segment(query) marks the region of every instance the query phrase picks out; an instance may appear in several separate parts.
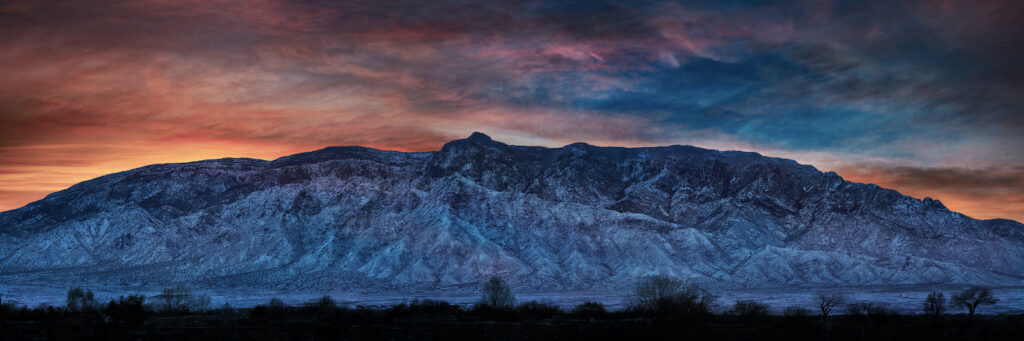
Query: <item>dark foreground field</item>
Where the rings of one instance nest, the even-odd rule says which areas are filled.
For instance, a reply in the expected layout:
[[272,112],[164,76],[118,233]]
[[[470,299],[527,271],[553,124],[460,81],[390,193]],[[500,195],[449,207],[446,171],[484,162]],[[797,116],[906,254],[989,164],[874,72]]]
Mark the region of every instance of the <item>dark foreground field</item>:
[[[293,307],[276,298],[252,308],[236,309],[227,304],[211,309],[211,297],[184,286],[166,288],[158,296],[127,295],[102,304],[91,290],[76,288],[68,290],[64,307],[41,305],[34,308],[0,301],[0,340],[613,340],[964,340],[1024,340],[1024,314],[982,315],[979,311],[1000,301],[989,287],[969,287],[947,299],[942,292],[929,293],[916,314],[903,314],[871,301],[853,301],[839,293],[819,293],[814,300],[817,311],[794,304],[773,315],[767,304],[752,300],[738,300],[726,311],[711,308],[718,297],[698,287],[670,277],[661,275],[642,278],[628,296],[629,303],[624,309],[609,310],[601,302],[589,301],[567,309],[549,302],[517,302],[509,284],[495,276],[483,284],[479,301],[469,306],[437,300],[417,300],[381,307],[350,307],[327,296]],[[951,309],[966,308],[969,314],[950,314]]]
[[818,316],[783,316],[720,314],[604,312],[594,307],[581,307],[567,313],[542,304],[513,310],[464,309],[441,302],[427,302],[381,309],[348,309],[324,305],[310,305],[301,307],[265,306],[245,310],[223,309],[197,313],[175,313],[133,309],[75,312],[60,308],[22,309],[5,312],[0,323],[0,339],[7,340],[561,340],[638,340],[663,339],[755,340],[1024,340],[1024,315],[976,316],[973,322],[963,315],[940,316],[876,314],[832,316],[825,320]]

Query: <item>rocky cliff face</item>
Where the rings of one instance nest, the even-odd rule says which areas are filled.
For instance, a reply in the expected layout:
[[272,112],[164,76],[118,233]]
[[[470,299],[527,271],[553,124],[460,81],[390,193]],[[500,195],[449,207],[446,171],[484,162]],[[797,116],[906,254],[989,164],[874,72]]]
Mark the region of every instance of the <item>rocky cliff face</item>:
[[228,159],[150,166],[89,180],[16,210],[0,213],[0,281],[104,281],[112,284],[157,285],[184,282],[207,287],[355,288],[371,290],[475,288],[484,277],[500,274],[519,287],[540,289],[623,288],[645,274],[665,273],[714,287],[754,287],[947,283],[1021,284],[1024,280],[1024,225],[1008,220],[979,221],[950,211],[937,201],[915,199],[878,186],[854,183],[796,162],[743,152],[707,150],[693,147],[607,148],[578,143],[555,149],[505,145],[477,132],[467,139],[452,141],[435,153],[403,153],[355,147],[333,147],[274,160]]

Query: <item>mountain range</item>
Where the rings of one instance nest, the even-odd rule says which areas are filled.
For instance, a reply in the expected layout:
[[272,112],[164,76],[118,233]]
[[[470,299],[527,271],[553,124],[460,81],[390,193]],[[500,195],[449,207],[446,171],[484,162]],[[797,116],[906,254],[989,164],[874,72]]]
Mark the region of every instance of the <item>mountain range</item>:
[[234,158],[149,166],[88,180],[18,209],[0,213],[0,283],[56,283],[99,282],[114,285],[167,285],[181,283],[212,288],[352,289],[371,290],[438,290],[475,288],[486,278],[497,274],[518,287],[540,290],[625,289],[642,276],[661,273],[711,287],[807,287],[955,283],[1018,285],[1024,282],[1024,224],[1008,220],[977,220],[949,210],[938,200],[913,198],[879,186],[846,181],[836,174],[788,160],[737,151],[719,151],[687,146],[633,148],[599,147],[577,142],[560,148],[511,146],[476,132],[469,138],[447,142],[439,152],[406,153],[358,147],[332,147],[270,161]]

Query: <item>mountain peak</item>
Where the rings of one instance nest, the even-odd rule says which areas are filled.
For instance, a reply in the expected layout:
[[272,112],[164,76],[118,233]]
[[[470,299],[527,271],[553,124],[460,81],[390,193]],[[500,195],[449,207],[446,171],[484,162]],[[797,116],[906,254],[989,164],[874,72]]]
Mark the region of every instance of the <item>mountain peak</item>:
[[473,132],[466,140],[473,141],[486,142],[490,142],[494,140],[489,136],[480,132]]
[[584,148],[592,146],[590,144],[583,142],[576,142],[571,144],[564,146],[567,147]]

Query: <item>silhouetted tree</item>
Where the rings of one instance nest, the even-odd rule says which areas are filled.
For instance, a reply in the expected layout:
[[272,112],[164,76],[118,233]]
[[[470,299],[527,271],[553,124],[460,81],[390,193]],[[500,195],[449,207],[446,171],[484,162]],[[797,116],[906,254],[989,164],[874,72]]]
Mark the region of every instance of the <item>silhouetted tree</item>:
[[641,312],[652,314],[658,319],[669,318],[676,316],[684,316],[705,315],[710,313],[710,306],[714,299],[710,294],[696,286],[688,284],[680,280],[663,275],[647,276],[640,280],[635,287],[632,294],[629,298],[629,305],[631,309]]
[[91,290],[83,290],[82,288],[76,287],[68,291],[66,298],[67,310],[75,312],[90,311],[96,309],[98,305]]
[[831,294],[819,293],[816,297],[816,302],[821,313],[822,319],[824,322],[828,317],[834,308],[845,303],[846,297],[840,294]]
[[980,287],[970,287],[951,297],[950,303],[968,310],[969,320],[973,322],[973,317],[978,306],[983,305],[989,305],[997,303],[999,301],[994,296],[990,288]]
[[937,318],[943,314],[946,310],[946,300],[943,293],[939,292],[931,292],[926,298],[922,307],[923,311],[926,315],[932,316],[933,318]]
[[185,313],[193,311],[202,311],[208,308],[210,301],[210,297],[206,295],[198,293],[194,293],[191,288],[183,286],[174,286],[176,287],[166,288],[161,292],[162,293],[154,297],[159,301],[158,307],[161,311],[172,312]]
[[491,308],[500,309],[510,309],[514,307],[515,303],[515,299],[510,287],[505,281],[498,277],[492,276],[484,285],[480,305]]
[[121,295],[117,300],[111,300],[103,312],[112,319],[116,321],[122,322],[135,327],[142,325],[147,318],[149,313],[148,309],[144,306],[145,296],[141,295],[130,295],[126,297]]

